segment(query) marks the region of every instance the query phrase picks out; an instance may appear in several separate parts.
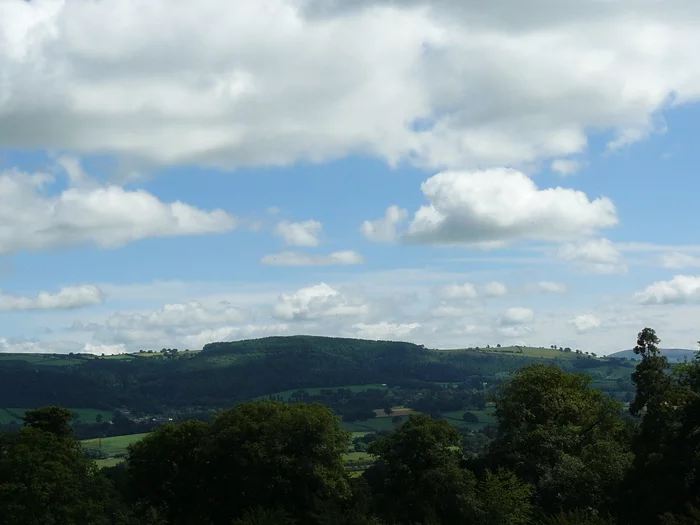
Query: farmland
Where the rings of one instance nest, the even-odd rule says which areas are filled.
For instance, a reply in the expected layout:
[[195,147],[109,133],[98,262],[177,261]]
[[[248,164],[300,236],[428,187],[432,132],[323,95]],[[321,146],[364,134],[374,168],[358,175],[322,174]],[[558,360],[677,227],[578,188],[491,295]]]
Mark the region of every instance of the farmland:
[[148,434],[135,434],[131,435],[117,436],[107,438],[86,440],[82,441],[83,447],[95,450],[100,450],[108,456],[115,456],[125,454],[130,444],[142,439]]

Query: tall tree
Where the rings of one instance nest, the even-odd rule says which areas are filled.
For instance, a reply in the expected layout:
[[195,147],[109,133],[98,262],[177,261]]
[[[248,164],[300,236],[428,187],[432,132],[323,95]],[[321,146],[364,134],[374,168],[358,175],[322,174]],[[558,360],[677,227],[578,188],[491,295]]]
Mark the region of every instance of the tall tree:
[[666,372],[669,366],[667,358],[661,355],[658,346],[660,340],[653,329],[647,327],[639,332],[636,345],[633,350],[635,354],[641,356],[641,360],[632,376],[632,381],[636,388],[636,396],[629,409],[631,414],[636,416],[642,411],[653,397],[661,395],[670,385],[670,379]]
[[498,433],[488,450],[486,466],[509,468],[525,481],[534,485],[535,500],[541,509],[548,511],[586,507],[606,508],[612,505],[612,500],[632,458],[622,439],[623,426],[619,418],[622,406],[590,386],[591,380],[588,376],[569,374],[554,366],[537,364],[522,368],[503,388],[496,397],[495,415],[498,421]]

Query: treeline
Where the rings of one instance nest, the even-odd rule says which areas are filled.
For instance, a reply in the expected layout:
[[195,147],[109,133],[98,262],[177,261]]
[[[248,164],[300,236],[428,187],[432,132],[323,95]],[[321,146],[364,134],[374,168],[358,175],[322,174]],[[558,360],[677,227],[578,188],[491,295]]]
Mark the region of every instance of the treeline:
[[700,361],[685,363],[671,369],[657,347],[659,340],[650,328],[639,333],[635,352],[642,357],[632,376],[636,394],[627,412],[618,402],[591,386],[591,379],[547,364],[529,364],[500,386],[493,398],[496,421],[491,441],[480,454],[466,453],[458,431],[446,422],[426,415],[411,416],[393,432],[374,437],[365,449],[377,459],[360,477],[351,477],[342,460],[350,439],[331,410],[319,404],[287,404],[272,400],[238,404],[209,422],[193,421],[164,425],[130,447],[125,463],[98,471],[72,436],[69,411],[54,406],[26,413],[22,431],[0,436],[0,522],[4,525],[46,524],[147,525],[448,525],[459,524],[494,525],[689,525],[700,520]]
[[[457,411],[465,408],[483,410],[486,405],[486,394],[483,390],[483,377],[479,376],[463,382],[447,385],[417,381],[406,381],[392,388],[369,388],[355,392],[348,388],[324,389],[311,393],[304,389],[296,390],[287,398],[290,403],[319,403],[330,408],[346,422],[360,421],[376,417],[376,409],[385,409],[389,414],[393,406],[404,406],[419,412],[423,412],[437,418],[444,412]],[[280,396],[268,396],[269,400],[285,400]]]

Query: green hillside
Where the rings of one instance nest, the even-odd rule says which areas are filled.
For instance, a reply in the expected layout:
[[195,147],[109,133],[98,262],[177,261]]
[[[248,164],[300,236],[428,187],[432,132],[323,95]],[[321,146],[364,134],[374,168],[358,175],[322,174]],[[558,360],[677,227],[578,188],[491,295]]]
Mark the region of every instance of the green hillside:
[[[552,363],[565,370],[592,374],[596,386],[623,400],[631,387],[629,379],[633,364],[548,348],[516,347],[473,348],[454,350],[434,350],[410,343],[307,336],[291,336],[208,344],[200,351],[166,351],[117,356],[0,354],[0,425],[19,424],[24,409],[50,405],[61,405],[83,414],[75,423],[78,435],[86,437],[146,432],[163,421],[193,417],[202,417],[245,400],[270,397],[281,400],[319,402],[333,408],[354,431],[390,429],[392,423],[373,419],[375,410],[380,410],[388,403],[394,406],[412,403],[423,411],[459,411],[473,403],[471,390],[481,391],[481,396],[524,365],[536,362]],[[3,407],[24,407],[9,414]],[[99,413],[104,421],[98,425],[95,419]]]

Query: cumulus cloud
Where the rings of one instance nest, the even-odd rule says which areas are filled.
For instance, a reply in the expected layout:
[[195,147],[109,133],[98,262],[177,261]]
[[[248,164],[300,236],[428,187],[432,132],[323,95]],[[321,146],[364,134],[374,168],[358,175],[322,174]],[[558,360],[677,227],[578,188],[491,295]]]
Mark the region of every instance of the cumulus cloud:
[[417,323],[400,324],[384,322],[371,324],[359,323],[352,325],[354,332],[354,336],[360,338],[378,340],[393,340],[405,338],[418,329],[421,328],[421,324]]
[[451,284],[437,288],[435,291],[436,295],[442,299],[446,300],[463,299],[474,299],[478,297],[478,293],[475,286],[470,283],[451,283]]
[[564,176],[571,175],[577,173],[581,169],[582,165],[580,161],[573,160],[569,159],[557,159],[552,162],[550,166],[551,170],[559,174]]
[[310,247],[318,246],[319,242],[319,236],[322,231],[322,225],[319,221],[311,220],[300,222],[293,222],[283,221],[277,224],[275,228],[275,234],[283,238],[286,244],[293,246]]
[[700,276],[677,275],[670,280],[656,282],[650,285],[644,290],[635,294],[635,299],[639,304],[648,305],[679,304],[693,302],[700,302]]
[[182,343],[188,348],[200,349],[205,345],[212,342],[223,342],[234,341],[249,338],[262,337],[278,335],[289,335],[291,326],[287,324],[278,323],[267,325],[254,325],[250,324],[241,326],[226,326],[213,329],[206,329],[196,333],[185,335],[182,339]]
[[116,248],[133,241],[149,238],[226,232],[235,228],[237,219],[222,210],[204,211],[181,202],[165,203],[143,190],[130,191],[118,186],[99,186],[71,187],[55,195],[48,195],[45,188],[56,180],[49,174],[28,174],[15,169],[0,173],[0,255],[27,250],[32,251],[88,244],[92,244],[102,248]]
[[608,198],[600,198],[590,201],[584,192],[559,187],[540,190],[531,179],[519,171],[498,168],[483,171],[461,172],[443,172],[433,176],[423,183],[421,189],[430,203],[421,207],[416,213],[404,236],[407,242],[429,244],[475,244],[487,242],[505,242],[525,239],[551,241],[561,241],[591,234],[602,228],[613,226],[618,222],[614,205]]
[[105,324],[106,328],[114,330],[145,330],[163,328],[167,329],[199,326],[242,323],[249,319],[250,314],[247,310],[236,307],[227,303],[220,304],[215,307],[205,307],[197,301],[187,303],[167,304],[161,310],[145,313],[116,313],[107,319]]
[[663,267],[671,269],[680,269],[692,267],[700,267],[700,257],[690,255],[690,254],[679,252],[671,252],[661,255],[661,263]]
[[563,283],[551,281],[541,281],[532,286],[534,290],[542,292],[559,293],[563,293],[567,291],[567,286]]
[[376,242],[394,242],[397,238],[397,232],[398,226],[405,222],[408,217],[408,211],[394,205],[387,208],[384,217],[373,221],[365,220],[361,227],[362,234],[369,240]]
[[319,161],[356,152],[379,156],[393,163],[406,159],[433,167],[456,166],[512,165],[544,158],[564,158],[585,149],[587,129],[613,129],[615,146],[643,138],[657,127],[654,117],[664,106],[697,100],[700,95],[700,69],[697,63],[699,9],[693,0],[642,3],[631,0],[604,3],[544,2],[507,6],[449,0],[429,1],[245,0],[223,4],[217,0],[190,2],[150,1],[147,8],[135,1],[55,2],[0,1],[0,78],[1,146],[120,153],[154,162],[237,165],[289,163],[303,158]]
[[364,258],[358,253],[351,250],[334,252],[328,254],[312,254],[296,252],[285,252],[274,254],[264,256],[261,260],[262,264],[277,266],[320,266],[343,265],[355,265],[364,263]]
[[320,284],[300,289],[294,293],[288,294],[284,293],[280,295],[279,301],[274,305],[273,316],[278,319],[289,320],[297,320],[327,318],[331,317],[344,318],[361,316],[369,312],[369,306],[365,298],[359,294],[343,293],[325,283]]
[[561,259],[572,262],[583,270],[589,273],[604,274],[618,274],[627,272],[627,267],[624,263],[622,253],[609,239],[588,239],[577,243],[572,243],[561,245],[556,255]]
[[569,320],[569,324],[573,326],[578,333],[582,333],[598,328],[601,324],[601,320],[593,314],[581,314],[583,315],[578,315],[573,318]]
[[79,286],[72,286],[61,288],[57,293],[41,292],[35,297],[18,296],[5,293],[0,290],[0,311],[47,310],[72,309],[99,304],[103,303],[104,297],[102,292],[97,286],[91,285],[83,285]]
[[506,310],[506,311],[502,316],[500,321],[501,325],[506,326],[523,325],[532,322],[535,317],[534,311],[530,308],[518,307],[514,307]]
[[482,286],[482,292],[484,296],[491,297],[498,297],[506,295],[508,291],[507,285],[501,282],[494,281],[487,283]]

